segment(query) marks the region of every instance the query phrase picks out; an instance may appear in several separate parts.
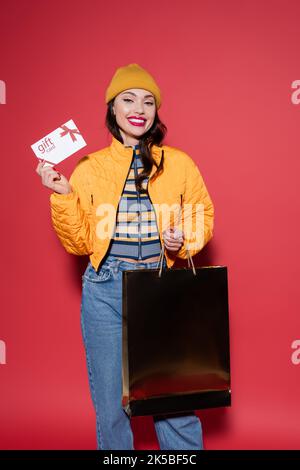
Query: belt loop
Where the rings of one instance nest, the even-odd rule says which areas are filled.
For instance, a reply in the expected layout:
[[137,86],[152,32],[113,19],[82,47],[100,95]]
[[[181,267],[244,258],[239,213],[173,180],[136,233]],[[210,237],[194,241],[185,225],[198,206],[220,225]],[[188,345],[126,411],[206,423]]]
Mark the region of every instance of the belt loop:
[[112,265],[112,267],[114,274],[117,274],[119,270],[119,266],[122,261],[121,259],[115,259]]

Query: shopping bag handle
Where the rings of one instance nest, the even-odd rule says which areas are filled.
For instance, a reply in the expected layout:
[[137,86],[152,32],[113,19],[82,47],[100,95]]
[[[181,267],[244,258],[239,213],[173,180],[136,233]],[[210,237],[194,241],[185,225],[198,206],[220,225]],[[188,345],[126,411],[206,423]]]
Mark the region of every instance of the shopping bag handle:
[[[160,268],[159,273],[159,277],[161,277],[162,270],[163,264],[163,262],[165,247],[163,243],[162,246],[160,253],[159,259],[157,265],[157,269],[158,267]],[[188,256],[188,267],[192,266],[193,274],[196,275],[196,272],[192,258],[188,249],[187,247],[186,249]]]

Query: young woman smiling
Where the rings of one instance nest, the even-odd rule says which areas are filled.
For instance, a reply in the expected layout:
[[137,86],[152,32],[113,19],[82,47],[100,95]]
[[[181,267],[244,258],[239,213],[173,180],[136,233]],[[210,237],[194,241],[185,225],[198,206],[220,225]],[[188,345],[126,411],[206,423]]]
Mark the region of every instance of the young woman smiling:
[[[151,74],[137,64],[130,64],[116,70],[106,91],[105,100],[107,106],[106,125],[113,138],[110,145],[81,159],[77,164],[69,180],[54,169],[39,163],[36,170],[45,186],[53,191],[50,196],[52,221],[55,231],[67,252],[77,255],[89,255],[89,261],[82,278],[81,324],[86,357],[91,394],[96,413],[97,449],[134,449],[130,419],[122,408],[122,271],[128,269],[157,268],[159,257],[163,252],[163,267],[171,268],[177,257],[185,259],[198,253],[211,238],[213,233],[214,207],[199,170],[190,156],[177,148],[162,144],[167,129],[158,116],[161,100],[160,89]],[[154,416],[154,422],[160,449],[203,449],[201,422],[195,412],[172,415]],[[197,207],[202,207],[203,225],[196,235],[198,242],[179,224],[166,222],[166,218],[161,218],[160,207],[175,207],[174,220],[180,220],[180,210],[185,205],[192,207],[187,218],[194,223],[198,214]],[[103,224],[104,212],[107,218]]]

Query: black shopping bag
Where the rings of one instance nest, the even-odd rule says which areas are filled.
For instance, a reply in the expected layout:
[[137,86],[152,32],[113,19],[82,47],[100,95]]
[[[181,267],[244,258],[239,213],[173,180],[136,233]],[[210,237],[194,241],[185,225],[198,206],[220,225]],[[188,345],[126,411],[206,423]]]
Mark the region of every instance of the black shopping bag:
[[123,310],[122,361],[123,388],[122,405],[128,416],[156,415],[183,412],[212,407],[231,406],[230,375],[228,296],[227,266],[203,266],[195,269],[191,256],[189,260],[190,268],[180,268],[162,269],[162,256],[161,265],[154,269],[123,270]]

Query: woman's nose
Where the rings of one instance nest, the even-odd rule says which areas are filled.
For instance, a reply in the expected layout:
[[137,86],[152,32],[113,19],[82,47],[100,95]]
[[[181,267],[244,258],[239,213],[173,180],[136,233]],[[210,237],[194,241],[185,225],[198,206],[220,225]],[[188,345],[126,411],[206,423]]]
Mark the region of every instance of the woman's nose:
[[135,112],[138,114],[139,114],[143,115],[144,113],[144,107],[142,103],[139,104],[139,103],[136,104],[136,108]]

